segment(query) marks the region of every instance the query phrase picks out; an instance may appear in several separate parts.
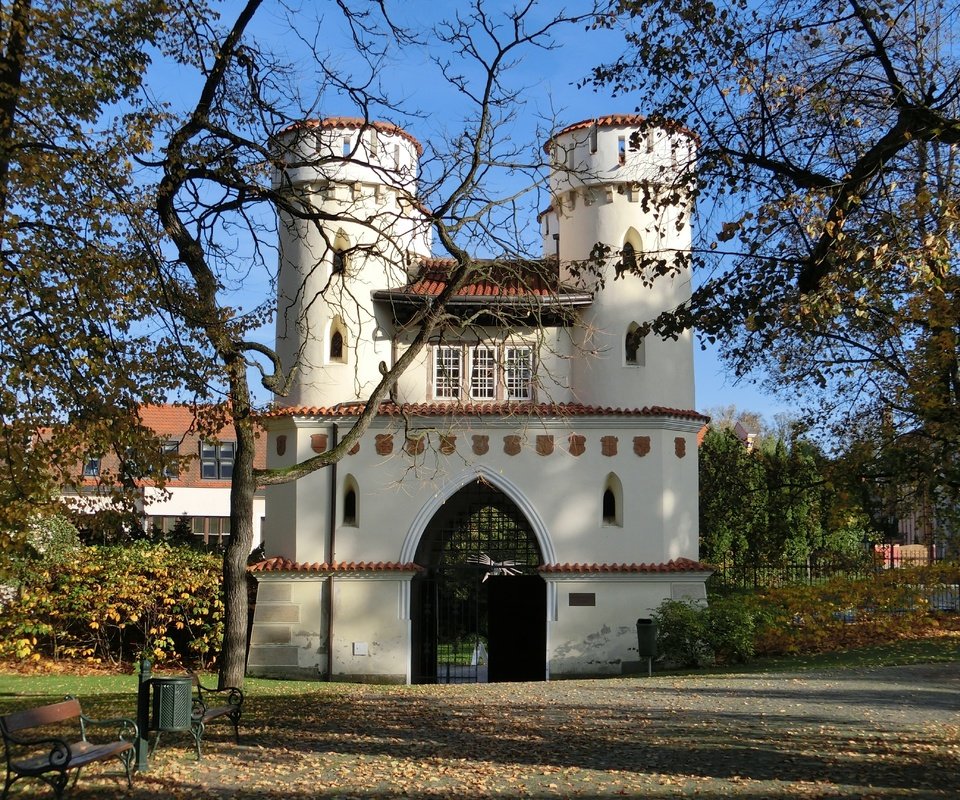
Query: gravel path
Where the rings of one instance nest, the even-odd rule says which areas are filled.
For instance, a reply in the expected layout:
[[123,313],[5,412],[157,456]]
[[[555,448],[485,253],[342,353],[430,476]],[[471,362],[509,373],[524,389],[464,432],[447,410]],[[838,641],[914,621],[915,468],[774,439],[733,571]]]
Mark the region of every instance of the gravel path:
[[[960,663],[867,670],[786,674],[663,677],[523,684],[427,687],[388,687],[318,684],[309,695],[297,694],[251,694],[240,747],[232,743],[225,728],[211,727],[204,762],[193,761],[186,742],[163,742],[149,773],[138,776],[131,797],[155,800],[183,797],[238,798],[614,797],[887,798],[953,799],[960,797]],[[117,796],[117,779],[93,774],[82,776],[75,798]]]

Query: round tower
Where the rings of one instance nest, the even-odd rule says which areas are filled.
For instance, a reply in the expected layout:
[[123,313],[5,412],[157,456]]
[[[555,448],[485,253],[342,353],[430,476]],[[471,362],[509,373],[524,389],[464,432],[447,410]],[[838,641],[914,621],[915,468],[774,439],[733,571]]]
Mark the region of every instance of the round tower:
[[371,296],[372,291],[407,283],[407,268],[430,254],[430,230],[416,201],[418,160],[423,148],[412,136],[393,124],[343,117],[306,121],[286,129],[277,139],[285,167],[274,172],[274,187],[283,191],[287,204],[279,213],[279,263],[276,347],[285,371],[295,373],[288,395],[276,398],[281,405],[316,407],[365,399],[381,377],[379,363],[391,363],[391,320],[378,318]]
[[[677,253],[690,253],[692,203],[686,182],[695,158],[695,137],[680,126],[657,124],[637,115],[614,115],[575,123],[559,131],[544,145],[552,164],[550,183],[552,205],[540,215],[545,255],[559,255],[561,280],[594,291],[594,303],[580,315],[581,325],[573,332],[574,346],[571,381],[577,400],[589,405],[620,407],[659,406],[682,409],[694,409],[692,334],[688,331],[677,340],[663,341],[651,334],[642,338],[634,332],[645,322],[691,298],[690,269],[657,277],[651,269],[643,270],[644,257],[654,255],[671,265]],[[601,262],[581,269],[599,249],[605,254]]]

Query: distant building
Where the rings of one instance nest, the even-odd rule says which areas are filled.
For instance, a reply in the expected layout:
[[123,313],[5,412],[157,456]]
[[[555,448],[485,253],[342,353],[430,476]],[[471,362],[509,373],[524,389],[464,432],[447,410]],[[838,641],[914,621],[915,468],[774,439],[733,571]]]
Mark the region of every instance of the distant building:
[[[209,547],[219,546],[230,533],[229,497],[235,446],[232,427],[224,427],[214,439],[203,438],[196,432],[195,411],[186,405],[145,405],[138,410],[142,423],[164,440],[164,449],[187,457],[180,469],[168,472],[164,489],[158,489],[149,476],[136,477],[135,482],[139,496],[137,504],[144,530],[159,529],[170,532],[181,517],[187,520],[195,536]],[[83,481],[80,487],[64,490],[63,497],[76,508],[94,511],[110,506],[103,488],[103,476],[120,474],[120,463],[116,453],[88,456],[83,466]],[[254,549],[261,543],[265,503],[263,494],[258,491],[254,501]],[[255,465],[262,468],[265,463],[265,439],[258,437]]]

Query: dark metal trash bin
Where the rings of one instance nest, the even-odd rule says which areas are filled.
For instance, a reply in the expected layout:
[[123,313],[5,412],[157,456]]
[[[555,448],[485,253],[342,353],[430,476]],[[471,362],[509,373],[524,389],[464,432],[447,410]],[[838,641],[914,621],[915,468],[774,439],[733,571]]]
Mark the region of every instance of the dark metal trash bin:
[[153,692],[152,719],[150,729],[157,732],[190,730],[191,726],[192,696],[193,681],[191,677],[173,677],[169,678],[152,678]]
[[645,618],[639,618],[637,621],[638,651],[640,657],[645,658],[652,659],[657,657],[657,627],[656,623],[653,619]]

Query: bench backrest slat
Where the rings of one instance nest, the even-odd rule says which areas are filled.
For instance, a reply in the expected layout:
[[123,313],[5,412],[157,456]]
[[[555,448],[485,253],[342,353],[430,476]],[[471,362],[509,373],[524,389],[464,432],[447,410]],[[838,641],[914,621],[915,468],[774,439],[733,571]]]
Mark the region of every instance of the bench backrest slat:
[[78,699],[70,699],[64,701],[8,714],[0,717],[4,729],[8,732],[12,733],[26,729],[47,725],[78,717],[82,711]]

